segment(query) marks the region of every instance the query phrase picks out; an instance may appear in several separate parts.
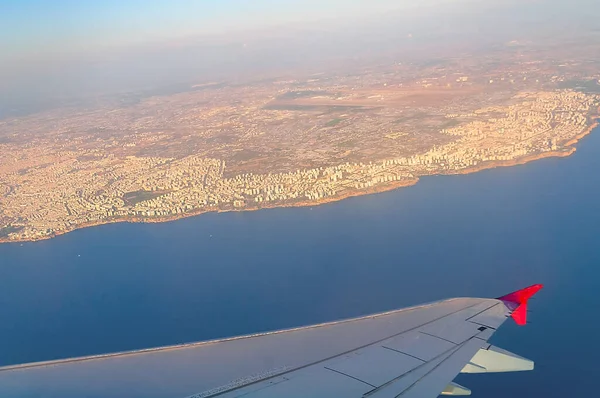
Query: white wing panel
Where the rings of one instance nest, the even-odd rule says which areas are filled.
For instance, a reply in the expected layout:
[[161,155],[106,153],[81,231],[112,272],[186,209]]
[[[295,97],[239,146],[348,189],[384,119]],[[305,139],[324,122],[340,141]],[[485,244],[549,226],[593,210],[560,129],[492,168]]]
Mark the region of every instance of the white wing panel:
[[368,383],[373,387],[377,387],[402,374],[422,364],[423,361],[393,350],[385,348],[381,346],[376,346],[347,356],[340,360],[335,360],[326,367]]
[[[481,317],[496,306],[496,303],[492,303],[486,302],[469,308],[463,311],[451,315],[445,318],[443,322],[436,322],[426,325],[418,330],[423,333],[457,344],[460,344],[480,332],[481,325],[469,321],[475,317]],[[505,319],[502,314],[501,321]]]
[[[240,397],[253,398],[258,397],[262,398],[303,397],[361,397],[373,387],[355,379],[348,377],[336,372],[320,367],[314,367],[301,370],[288,376],[284,376],[275,381],[266,381],[253,386],[228,393],[218,396],[221,398],[235,398]],[[203,395],[198,398],[210,397],[215,395]]]
[[385,342],[383,346],[393,349],[424,361],[429,361],[452,348],[456,345],[454,344],[430,335],[421,333],[416,331],[415,331],[402,335]]
[[429,335],[454,344],[459,344],[467,340],[480,332],[478,329],[480,326],[476,324],[463,320],[459,322],[455,321],[451,322],[435,323],[427,326],[421,329],[420,333]]
[[442,362],[454,353],[459,348],[456,346],[454,347],[428,362],[423,364],[412,371],[402,375],[392,380],[386,384],[366,394],[366,397],[373,398],[395,398],[414,384],[431,372]]
[[470,318],[469,321],[483,326],[490,327],[496,329],[500,326],[509,315],[508,314],[505,305],[502,303],[498,303],[491,308]]
[[412,384],[398,395],[398,397],[407,398],[421,398],[428,397],[432,398],[437,397],[452,380],[457,376],[463,364],[469,361],[482,346],[485,342],[477,338],[473,338],[462,345],[454,352],[433,368],[428,374]]

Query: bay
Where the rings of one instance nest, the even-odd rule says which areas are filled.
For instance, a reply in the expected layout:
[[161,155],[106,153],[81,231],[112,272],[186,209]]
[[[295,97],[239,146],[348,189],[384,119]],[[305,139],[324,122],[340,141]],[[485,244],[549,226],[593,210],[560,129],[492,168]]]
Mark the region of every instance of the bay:
[[415,186],[379,194],[359,197],[317,207],[272,209],[253,212],[209,214],[162,224],[116,224],[84,229],[44,242],[0,245],[0,365],[5,365],[190,342],[322,322],[458,296],[494,297],[534,283],[547,285],[531,304],[530,325],[521,328],[507,321],[490,342],[536,361],[536,371],[512,374],[459,376],[458,382],[471,388],[476,395],[491,398],[512,396],[589,396],[596,392],[595,377],[599,370],[600,346],[595,341],[600,298],[597,293],[600,282],[600,128],[581,142],[572,157],[545,159],[521,166],[488,170],[469,175],[425,177]]

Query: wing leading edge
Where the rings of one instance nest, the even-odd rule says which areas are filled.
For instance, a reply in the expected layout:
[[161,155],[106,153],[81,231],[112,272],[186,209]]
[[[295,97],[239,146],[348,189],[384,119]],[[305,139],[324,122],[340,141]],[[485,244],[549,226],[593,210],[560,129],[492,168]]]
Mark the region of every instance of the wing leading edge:
[[21,398],[38,396],[67,398],[74,397],[107,398],[114,397],[177,398],[240,397],[257,398],[280,397],[329,397],[334,396],[383,398],[387,397],[432,398],[441,395],[469,395],[470,390],[451,382],[460,373],[476,373],[533,370],[533,362],[488,344],[487,340],[510,315],[519,323],[524,318],[514,315],[537,290],[532,287],[495,299],[460,298],[358,318],[299,328],[227,339],[140,351],[0,368],[0,395]]

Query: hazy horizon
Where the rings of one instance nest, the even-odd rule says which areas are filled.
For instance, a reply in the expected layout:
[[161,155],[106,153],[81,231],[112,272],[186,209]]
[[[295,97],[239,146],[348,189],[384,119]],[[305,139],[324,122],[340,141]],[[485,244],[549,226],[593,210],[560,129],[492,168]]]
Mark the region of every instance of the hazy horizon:
[[454,46],[474,48],[529,37],[533,34],[543,38],[545,32],[559,33],[561,38],[593,28],[593,10],[600,7],[591,0],[572,2],[553,0],[510,2],[475,0],[428,0],[424,2],[377,0],[367,2],[358,0],[290,1],[282,2],[259,0],[249,5],[241,0],[213,1],[173,1],[84,3],[61,1],[51,5],[42,1],[29,0],[21,2],[3,1],[0,32],[6,40],[0,41],[0,89],[6,95],[0,102],[0,116],[38,110],[61,101],[77,101],[85,97],[107,95],[184,83],[228,79],[260,78],[300,70],[308,73],[352,60],[367,59],[374,61],[383,56],[409,59],[419,52],[431,57]]

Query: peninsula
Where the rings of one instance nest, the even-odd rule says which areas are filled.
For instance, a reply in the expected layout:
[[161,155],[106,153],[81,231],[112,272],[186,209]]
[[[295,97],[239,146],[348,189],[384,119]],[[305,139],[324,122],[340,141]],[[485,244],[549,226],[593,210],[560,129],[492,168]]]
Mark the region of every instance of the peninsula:
[[476,64],[455,59],[440,63],[380,63],[376,65],[357,65],[344,73],[333,71],[241,82],[195,82],[180,91],[166,95],[138,93],[133,101],[108,100],[89,107],[60,107],[42,112],[0,120],[0,242],[13,242],[46,239],[81,228],[113,222],[163,222],[208,212],[255,210],[274,207],[315,205],[415,184],[421,176],[470,173],[493,167],[514,165],[552,156],[568,156],[576,150],[573,145],[595,127],[600,104],[598,68],[573,61],[558,65],[552,61],[540,62],[540,54],[517,52],[509,46],[501,54],[493,53]]

